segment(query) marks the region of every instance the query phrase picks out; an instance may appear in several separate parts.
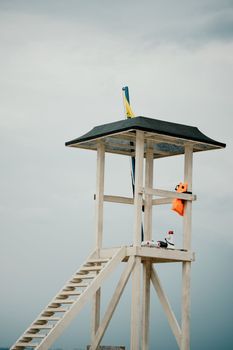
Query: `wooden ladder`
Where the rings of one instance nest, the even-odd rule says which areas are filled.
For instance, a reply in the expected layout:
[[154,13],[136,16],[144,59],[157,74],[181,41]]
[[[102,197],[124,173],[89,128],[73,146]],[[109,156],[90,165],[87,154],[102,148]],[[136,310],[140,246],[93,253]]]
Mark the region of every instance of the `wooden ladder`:
[[78,269],[58,293],[29,327],[21,336],[10,349],[11,350],[34,349],[39,350],[47,350],[59,336],[81,309],[84,305],[94,294],[100,287],[102,283],[115,268],[126,256],[126,251],[125,247],[120,247],[111,258],[96,258],[95,252],[91,254],[84,264]]

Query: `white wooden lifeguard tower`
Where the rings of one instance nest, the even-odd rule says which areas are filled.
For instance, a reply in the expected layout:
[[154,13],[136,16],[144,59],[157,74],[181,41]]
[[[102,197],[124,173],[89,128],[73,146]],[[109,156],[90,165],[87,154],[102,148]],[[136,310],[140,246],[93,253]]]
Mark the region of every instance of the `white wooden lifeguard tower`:
[[[92,331],[91,350],[97,349],[119,301],[125,286],[132,274],[131,338],[130,350],[149,350],[149,342],[150,284],[154,286],[176,340],[179,348],[183,350],[190,350],[190,283],[191,263],[194,259],[194,254],[191,249],[192,201],[197,198],[192,192],[192,174],[193,152],[203,151],[224,148],[225,144],[216,141],[206,136],[195,127],[142,117],[136,117],[131,119],[123,120],[98,126],[80,138],[67,142],[67,146],[97,151],[96,221],[95,240],[95,249],[80,268],[75,272],[52,300],[11,348],[11,350],[33,349],[42,350],[47,350],[79,312],[88,300],[93,299],[93,306],[91,327]],[[144,240],[152,240],[152,210],[153,206],[171,203],[174,198],[181,198],[185,204],[185,210],[183,220],[183,249],[172,250],[168,249],[141,247],[142,206],[144,205]],[[103,229],[103,207],[105,201],[134,205],[133,246],[112,247],[108,249],[102,247]],[[136,158],[134,198],[106,195],[104,189],[105,152],[115,153]],[[153,188],[153,162],[155,158],[159,158],[184,154],[184,181],[188,183],[188,193],[183,193]],[[182,321],[179,325],[169,303],[156,271],[156,263],[181,263],[183,267],[182,272]],[[100,319],[101,285],[121,262],[126,265],[102,319]]]

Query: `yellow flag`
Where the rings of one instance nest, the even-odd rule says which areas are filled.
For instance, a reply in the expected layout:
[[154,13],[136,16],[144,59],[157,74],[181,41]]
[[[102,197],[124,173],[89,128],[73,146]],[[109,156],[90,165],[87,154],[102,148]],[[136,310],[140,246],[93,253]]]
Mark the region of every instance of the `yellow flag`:
[[135,117],[135,115],[132,110],[129,103],[128,102],[124,94],[124,101],[125,107],[127,118],[131,118]]

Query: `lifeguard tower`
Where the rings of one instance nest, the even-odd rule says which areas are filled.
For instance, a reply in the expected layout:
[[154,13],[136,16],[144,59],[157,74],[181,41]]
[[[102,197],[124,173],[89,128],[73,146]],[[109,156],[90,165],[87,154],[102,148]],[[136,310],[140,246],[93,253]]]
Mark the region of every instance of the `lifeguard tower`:
[[[93,299],[93,305],[91,327],[92,331],[91,350],[97,350],[131,274],[132,276],[131,336],[130,344],[130,350],[149,350],[149,335],[150,287],[152,283],[156,291],[180,350],[190,350],[190,332],[189,328],[190,314],[190,282],[191,264],[194,259],[194,254],[191,249],[192,202],[197,198],[192,192],[192,179],[193,153],[197,152],[224,148],[225,144],[216,141],[206,136],[195,127],[178,124],[139,116],[131,119],[122,120],[96,127],[86,134],[74,140],[67,142],[65,146],[97,151],[97,175],[95,200],[96,210],[95,249],[83,264],[71,277],[52,300],[11,348],[11,350],[33,349],[42,350],[47,350],[79,312],[88,300]],[[150,248],[141,246],[142,209],[144,206],[144,240],[152,240],[152,207],[159,205],[170,204],[175,197],[184,201],[185,208],[183,219],[183,249],[176,249]],[[104,202],[111,202],[134,205],[133,246],[110,247],[104,250],[102,246],[103,232],[103,210]],[[104,194],[105,152],[132,157],[136,159],[134,197],[131,198]],[[175,155],[184,155],[184,182],[188,182],[188,193],[178,193],[174,191],[153,188],[153,161],[158,158],[174,156]],[[182,321],[179,325],[164,291],[156,271],[156,265],[162,263],[182,263]],[[124,263],[125,267],[102,319],[100,319],[100,310],[101,288],[102,284],[118,265]]]

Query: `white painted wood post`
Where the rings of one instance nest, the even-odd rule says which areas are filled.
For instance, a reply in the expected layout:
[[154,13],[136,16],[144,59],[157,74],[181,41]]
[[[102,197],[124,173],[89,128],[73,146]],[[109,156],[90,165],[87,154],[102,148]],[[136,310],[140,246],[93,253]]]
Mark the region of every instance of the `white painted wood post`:
[[[97,161],[96,184],[96,202],[95,225],[95,247],[97,250],[97,254],[99,254],[99,250],[102,248],[103,234],[103,215],[104,193],[104,181],[105,159],[105,146],[101,141],[97,146]],[[100,307],[101,293],[101,289],[99,288],[93,297],[92,312],[91,336],[92,342],[94,339],[100,323]]]
[[[147,240],[151,240],[152,238],[152,199],[153,199],[151,194],[146,193],[145,197],[144,228],[144,239]],[[147,144],[146,157],[145,179],[145,188],[148,189],[148,188],[153,189],[153,144],[151,144],[148,140]]]
[[[181,350],[190,350],[190,292],[191,270],[191,262],[183,262],[182,269],[182,321],[181,328],[182,332],[181,345]],[[192,222],[192,201],[186,201],[185,206],[183,226],[183,248],[187,250],[191,250],[191,244]],[[192,179],[193,157],[193,147],[189,145],[185,146],[184,169],[184,181],[188,183],[188,191],[192,191]]]
[[91,332],[91,340],[93,341],[98,330],[100,323],[100,313],[101,295],[101,288],[99,288],[96,292],[93,298],[92,305],[92,313]]
[[149,348],[149,335],[150,321],[149,323],[150,315],[150,290],[151,270],[151,262],[149,261],[145,261],[147,262],[143,262],[143,279],[142,300],[142,350],[148,350]]
[[[142,301],[142,350],[149,350],[149,330],[150,326],[149,322],[150,314],[150,283],[151,269],[151,265],[150,261],[143,262],[143,278]],[[152,195],[146,193],[145,197],[144,216],[144,240],[152,240]],[[145,174],[145,188],[153,188],[153,143],[147,141],[146,159]]]
[[140,342],[141,334],[140,329],[141,323],[140,325],[141,317],[140,319],[141,309],[140,291],[141,270],[141,258],[139,257],[135,257],[135,266],[132,273],[132,294],[131,315],[131,333],[130,350],[139,350],[140,348]]
[[144,149],[144,133],[141,131],[136,131],[136,155],[135,160],[136,164],[135,169],[135,185],[134,208],[134,239],[134,243],[133,241],[134,246],[141,246],[141,236],[142,214],[143,192],[142,194],[143,186],[143,171]]
[[[141,131],[136,131],[136,158],[135,181],[135,190],[134,205],[135,209],[134,226],[134,246],[141,246],[141,236],[142,214],[142,197],[143,175],[144,146],[144,133]],[[131,337],[130,350],[139,350],[140,346],[140,340],[141,336],[140,327],[141,326],[140,321],[141,306],[140,293],[141,267],[141,258],[136,256],[135,261],[135,265],[134,269],[132,273],[132,294],[131,317]]]
[[96,206],[95,223],[96,221],[95,227],[96,239],[95,248],[97,249],[101,249],[102,247],[103,233],[103,215],[104,193],[104,181],[105,159],[105,148],[104,143],[100,142],[97,147],[97,164],[96,185]]

